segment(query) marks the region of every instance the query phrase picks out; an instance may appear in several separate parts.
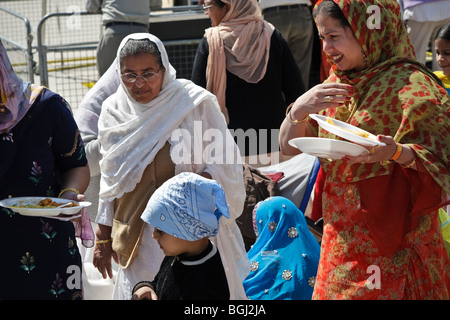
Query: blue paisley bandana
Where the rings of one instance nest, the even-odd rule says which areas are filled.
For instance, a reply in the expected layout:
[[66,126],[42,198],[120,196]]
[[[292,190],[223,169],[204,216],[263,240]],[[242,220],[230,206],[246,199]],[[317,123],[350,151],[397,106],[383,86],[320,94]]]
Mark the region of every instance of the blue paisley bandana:
[[219,220],[222,215],[229,219],[229,212],[223,188],[214,180],[208,179],[194,173],[184,172],[168,180],[160,187],[156,190],[150,199],[144,212],[141,217],[145,222],[171,235],[184,240],[193,241],[208,237],[216,236],[219,228]]

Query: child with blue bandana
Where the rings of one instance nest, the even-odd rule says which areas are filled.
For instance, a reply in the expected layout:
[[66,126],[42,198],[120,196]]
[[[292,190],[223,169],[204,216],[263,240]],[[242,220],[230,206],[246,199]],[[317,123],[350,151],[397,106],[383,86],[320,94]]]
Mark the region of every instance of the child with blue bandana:
[[153,281],[144,280],[137,283],[133,289],[132,300],[228,300],[230,296],[227,280],[218,248],[209,239],[217,234],[219,227],[219,220],[222,215],[229,219],[229,213],[224,191],[216,181],[205,178],[197,174],[185,172],[178,175],[166,181],[151,197],[144,212],[141,217],[144,221],[154,227],[153,237],[159,244],[165,255],[158,273]]

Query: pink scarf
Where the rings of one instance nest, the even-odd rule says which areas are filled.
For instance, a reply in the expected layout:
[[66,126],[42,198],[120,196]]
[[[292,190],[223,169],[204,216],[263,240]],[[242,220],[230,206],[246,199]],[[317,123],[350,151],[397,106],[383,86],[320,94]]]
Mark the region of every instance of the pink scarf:
[[2,100],[8,112],[0,113],[0,134],[11,130],[25,115],[44,87],[37,86],[30,83],[23,83],[22,81],[15,73],[3,45],[0,40],[0,89]]
[[266,72],[269,55],[271,36],[275,28],[269,23],[263,20],[260,8],[256,0],[221,0],[230,5],[230,9],[218,26],[206,29],[205,35],[208,41],[209,47],[209,55],[206,73],[207,85],[206,89],[216,95],[222,110],[227,117],[225,98],[226,86],[226,70],[227,70],[249,83],[257,83],[263,78]]

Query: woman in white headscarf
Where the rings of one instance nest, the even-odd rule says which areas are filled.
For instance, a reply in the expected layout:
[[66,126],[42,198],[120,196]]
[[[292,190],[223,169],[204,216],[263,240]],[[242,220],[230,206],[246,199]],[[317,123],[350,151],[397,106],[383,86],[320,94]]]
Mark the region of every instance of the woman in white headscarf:
[[131,34],[123,40],[118,50],[116,69],[120,84],[116,92],[104,101],[98,123],[98,145],[102,158],[100,162],[100,190],[99,209],[96,221],[99,225],[96,233],[97,242],[94,254],[94,264],[105,277],[107,272],[111,278],[111,255],[120,264],[113,299],[129,299],[134,285],[141,280],[152,279],[156,273],[164,255],[152,237],[152,228],[143,222],[140,217],[152,193],[166,180],[181,172],[194,172],[216,180],[223,186],[230,209],[231,220],[220,219],[220,232],[212,240],[216,243],[221,253],[230,290],[231,299],[245,299],[242,281],[248,273],[248,261],[240,232],[234,221],[242,211],[245,195],[239,152],[227,128],[215,96],[190,81],[176,78],[176,72],[169,62],[166,51],[161,41],[151,34]]

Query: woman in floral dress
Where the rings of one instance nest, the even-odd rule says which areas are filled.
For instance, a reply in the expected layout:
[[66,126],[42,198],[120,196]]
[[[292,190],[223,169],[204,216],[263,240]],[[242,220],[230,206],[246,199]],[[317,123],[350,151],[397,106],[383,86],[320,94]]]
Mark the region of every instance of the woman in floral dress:
[[442,84],[432,72],[415,60],[414,51],[400,17],[400,10],[397,1],[351,0],[324,0],[317,3],[314,14],[324,51],[333,65],[329,78],[297,99],[290,110],[281,128],[282,152],[293,154],[299,151],[288,146],[289,139],[300,136],[343,139],[317,126],[319,125],[307,115],[317,113],[343,121],[378,135],[377,139],[385,144],[367,148],[369,153],[358,156],[347,156],[339,160],[320,159],[325,175],[322,199],[324,230],[319,266],[313,298],[318,299],[449,299],[450,267],[438,221],[438,209],[449,203],[450,185],[449,119],[450,103]]
[[[24,196],[61,197],[75,200],[84,198],[77,194],[84,192],[89,182],[89,172],[82,142],[78,130],[67,103],[58,95],[45,88],[21,81],[14,72],[1,41],[0,44],[0,89],[1,93],[0,110],[0,199]],[[82,299],[81,266],[81,259],[75,236],[81,234],[81,229],[76,230],[73,222],[49,218],[25,216],[4,207],[0,207],[0,273],[2,277],[0,284],[0,299],[37,299],[41,300],[54,299]],[[82,219],[75,223],[81,226]]]

